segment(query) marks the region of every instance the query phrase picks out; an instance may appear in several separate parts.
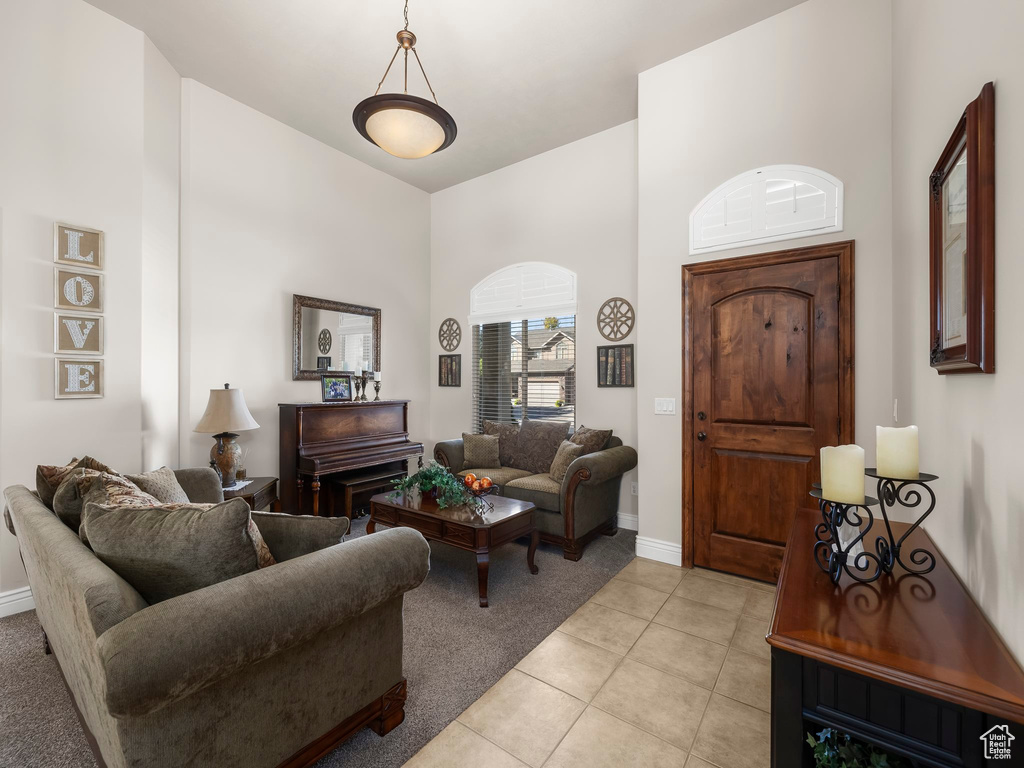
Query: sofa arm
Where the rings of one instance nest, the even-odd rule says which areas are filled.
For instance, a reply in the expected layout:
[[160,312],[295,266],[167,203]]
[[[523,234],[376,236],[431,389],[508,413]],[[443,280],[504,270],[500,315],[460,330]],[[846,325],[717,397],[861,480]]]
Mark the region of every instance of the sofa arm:
[[581,456],[571,463],[562,482],[561,494],[564,499],[569,488],[582,482],[591,485],[597,485],[619,477],[637,466],[638,461],[636,449],[626,446],[617,446]]
[[436,443],[434,449],[434,456],[435,460],[455,473],[461,472],[465,464],[465,457],[463,439],[460,438]]
[[251,515],[275,559],[280,563],[339,544],[344,536],[349,530],[349,520],[345,517],[322,517],[253,511]]
[[224,499],[220,477],[212,467],[199,467],[174,470],[175,477],[192,503],[221,503]]
[[114,717],[143,716],[186,697],[249,666],[319,635],[399,596],[423,583],[429,569],[429,547],[421,534],[408,528],[391,529],[268,567],[146,607],[103,633],[96,644],[106,680],[106,706]]

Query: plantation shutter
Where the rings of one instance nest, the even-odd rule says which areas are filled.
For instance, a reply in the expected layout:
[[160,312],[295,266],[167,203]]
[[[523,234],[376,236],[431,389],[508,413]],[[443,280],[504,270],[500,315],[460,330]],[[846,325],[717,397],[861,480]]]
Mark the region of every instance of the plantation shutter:
[[526,419],[566,421],[575,425],[576,338],[575,315],[479,324],[473,326],[473,425],[476,432],[482,431],[483,421],[520,422]]

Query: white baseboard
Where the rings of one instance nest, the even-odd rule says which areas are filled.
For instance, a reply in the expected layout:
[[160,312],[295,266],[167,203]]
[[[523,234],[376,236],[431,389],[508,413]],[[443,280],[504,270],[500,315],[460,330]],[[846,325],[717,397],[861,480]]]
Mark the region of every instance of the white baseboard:
[[680,544],[645,537],[637,536],[636,541],[636,556],[645,558],[681,567],[682,559],[682,549]]
[[26,586],[21,588],[0,593],[0,618],[12,615],[34,609],[35,606],[30,587]]
[[636,515],[619,512],[618,514],[617,521],[618,527],[621,528],[634,531],[638,530],[638,516]]

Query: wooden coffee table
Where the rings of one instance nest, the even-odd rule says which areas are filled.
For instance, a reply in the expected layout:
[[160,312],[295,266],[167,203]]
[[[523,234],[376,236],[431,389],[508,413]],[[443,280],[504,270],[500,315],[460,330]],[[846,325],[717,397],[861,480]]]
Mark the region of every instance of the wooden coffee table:
[[487,497],[479,513],[468,507],[440,509],[434,500],[424,499],[417,502],[400,494],[388,493],[373,496],[370,505],[370,518],[367,524],[367,533],[374,533],[378,524],[390,527],[407,527],[419,531],[426,539],[441,542],[476,554],[480,607],[488,607],[488,588],[489,553],[500,546],[525,536],[531,536],[527,555],[527,565],[532,574],[539,573],[533,559],[539,542],[539,534],[534,521],[535,506],[531,503],[497,496]]

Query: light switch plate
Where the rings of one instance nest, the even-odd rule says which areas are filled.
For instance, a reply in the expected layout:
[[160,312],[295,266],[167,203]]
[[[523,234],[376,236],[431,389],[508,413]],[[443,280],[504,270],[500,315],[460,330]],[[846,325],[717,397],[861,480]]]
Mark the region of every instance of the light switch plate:
[[675,402],[675,398],[655,398],[655,415],[673,415],[676,413]]

